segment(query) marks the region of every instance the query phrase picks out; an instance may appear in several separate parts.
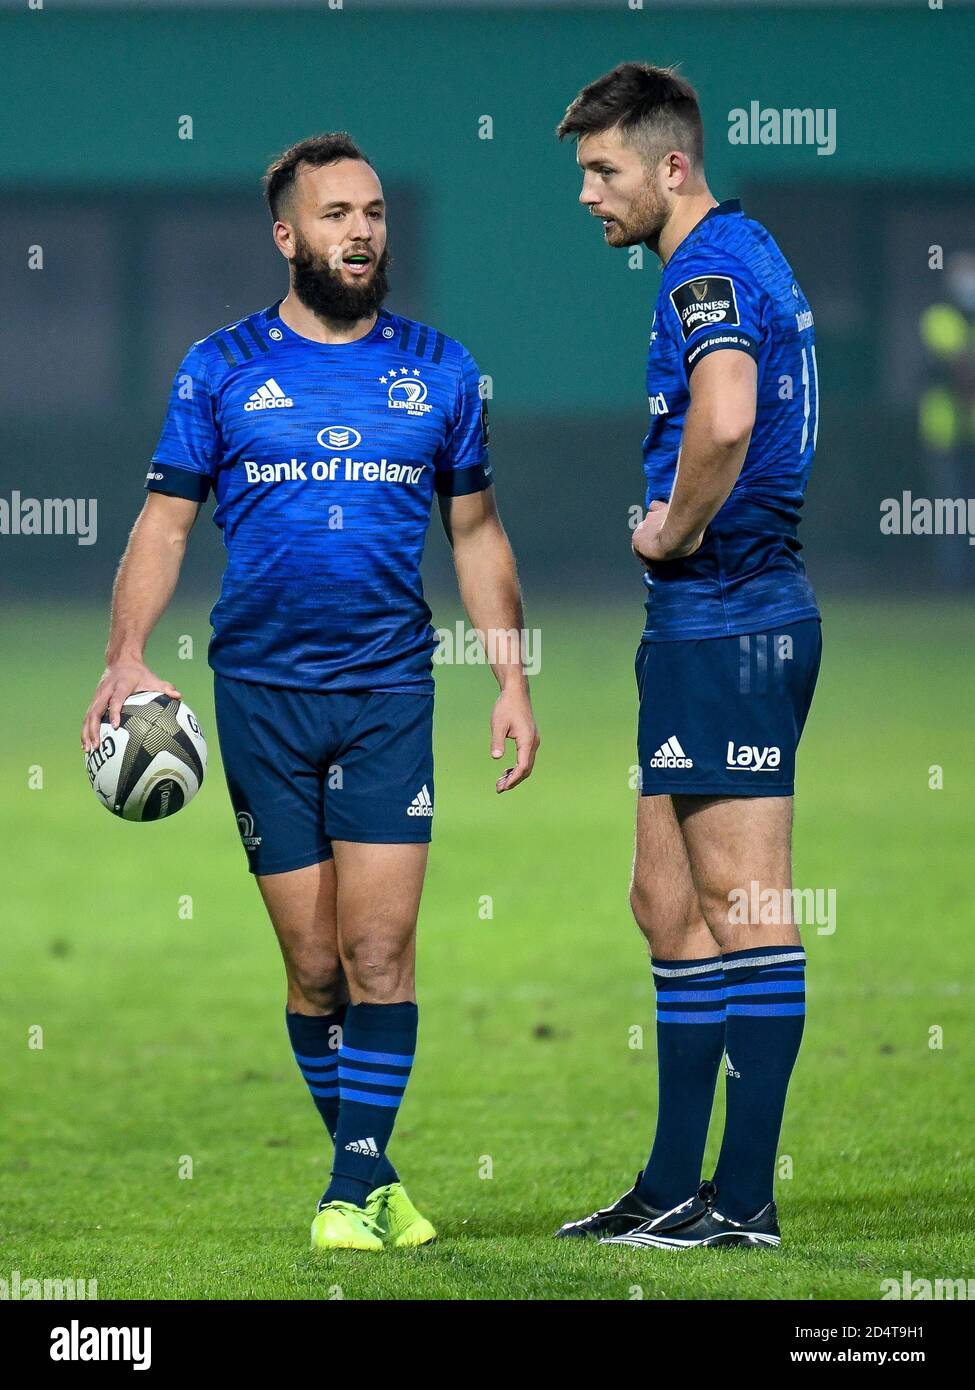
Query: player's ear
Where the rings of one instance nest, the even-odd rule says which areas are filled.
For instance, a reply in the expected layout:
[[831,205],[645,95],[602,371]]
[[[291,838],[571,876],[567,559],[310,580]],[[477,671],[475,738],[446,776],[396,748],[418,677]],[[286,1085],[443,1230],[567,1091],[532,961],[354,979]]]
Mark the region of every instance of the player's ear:
[[290,224],[280,220],[274,223],[272,230],[272,237],[279,251],[290,261],[294,255],[294,241],[293,230]]
[[665,185],[670,191],[675,192],[687,181],[690,173],[690,162],[687,156],[680,151],[674,150],[668,152],[663,161]]

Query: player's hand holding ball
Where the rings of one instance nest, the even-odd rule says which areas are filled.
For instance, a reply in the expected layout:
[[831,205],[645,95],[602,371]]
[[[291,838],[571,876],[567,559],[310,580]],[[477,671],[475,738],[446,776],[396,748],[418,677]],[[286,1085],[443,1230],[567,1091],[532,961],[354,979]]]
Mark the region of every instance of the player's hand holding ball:
[[177,812],[195,796],[206,772],[207,744],[195,716],[176,689],[137,662],[108,668],[85,716],[81,739],[86,755],[86,768],[92,789],[105,808],[124,819],[138,821],[161,819]]
[[129,696],[136,692],[154,692],[164,694],[175,700],[181,699],[181,693],[170,683],[158,676],[140,661],[131,659],[110,663],[100,680],[85,716],[81,733],[81,743],[86,754],[91,752],[101,741],[100,727],[106,714],[113,729],[119,729],[122,707]]

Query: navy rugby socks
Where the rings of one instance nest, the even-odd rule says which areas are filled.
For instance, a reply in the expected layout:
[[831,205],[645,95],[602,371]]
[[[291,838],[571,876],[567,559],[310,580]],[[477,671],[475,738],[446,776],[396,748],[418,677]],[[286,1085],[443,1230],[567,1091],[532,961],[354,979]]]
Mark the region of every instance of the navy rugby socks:
[[651,960],[657,995],[657,1035],[658,1101],[657,1124],[652,1151],[639,1182],[637,1192],[648,1204],[666,1211],[694,1194],[699,1186],[717,1075],[725,1043],[724,974],[720,955],[700,960]]
[[722,959],[725,976],[726,1014],[726,1114],[725,1131],[714,1179],[717,1189],[716,1209],[736,1221],[747,1221],[771,1201],[778,1142],[789,1082],[801,1042],[805,1014],[804,951],[800,945],[759,947],[725,954]]
[[[317,1016],[293,1013],[286,1009],[286,1024],[296,1061],[330,1137],[334,1143],[339,1116],[339,1049],[348,1005],[343,1005],[331,1014]],[[398,1181],[397,1172],[384,1154],[374,1176],[374,1187]]]
[[414,1002],[348,1004],[338,1059],[339,1106],[332,1179],[321,1201],[344,1200],[361,1206],[374,1187],[392,1179],[378,1177],[411,1070],[416,1046],[418,1010]]

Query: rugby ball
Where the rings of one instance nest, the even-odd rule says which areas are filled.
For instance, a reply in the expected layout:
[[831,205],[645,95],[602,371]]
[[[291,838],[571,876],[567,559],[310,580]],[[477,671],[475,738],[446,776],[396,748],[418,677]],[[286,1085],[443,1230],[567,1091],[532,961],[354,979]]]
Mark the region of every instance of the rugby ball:
[[138,692],[128,697],[122,708],[119,728],[115,730],[107,719],[102,718],[99,746],[86,756],[86,767],[91,787],[100,803],[112,813],[128,821],[153,821],[173,815],[191,801],[202,785],[207,763],[207,743],[192,710],[183,702],[158,692]]

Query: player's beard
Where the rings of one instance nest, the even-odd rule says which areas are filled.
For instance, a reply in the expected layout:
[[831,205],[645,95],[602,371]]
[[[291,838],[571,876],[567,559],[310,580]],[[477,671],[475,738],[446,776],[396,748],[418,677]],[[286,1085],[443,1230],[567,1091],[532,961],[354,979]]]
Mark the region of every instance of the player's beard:
[[369,279],[363,284],[342,282],[341,271],[330,266],[327,255],[316,254],[300,234],[296,232],[294,257],[291,263],[293,289],[298,299],[317,316],[332,322],[350,323],[373,316],[381,306],[389,291],[387,271],[390,260],[388,248],[384,248]]
[[642,186],[640,192],[630,203],[625,218],[616,217],[616,225],[609,244],[617,248],[644,243],[656,252],[660,235],[670,215],[669,207],[649,178]]

